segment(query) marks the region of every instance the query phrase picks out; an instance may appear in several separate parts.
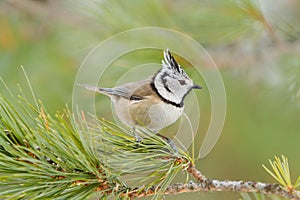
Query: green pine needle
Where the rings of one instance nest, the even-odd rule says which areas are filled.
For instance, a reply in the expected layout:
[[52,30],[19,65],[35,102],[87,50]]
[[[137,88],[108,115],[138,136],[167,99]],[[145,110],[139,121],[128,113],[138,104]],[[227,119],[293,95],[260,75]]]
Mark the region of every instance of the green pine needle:
[[273,161],[269,160],[269,162],[271,166],[273,171],[272,171],[265,166],[263,164],[263,168],[277,181],[285,188],[290,191],[291,191],[299,187],[300,183],[300,177],[298,177],[297,181],[293,185],[291,179],[288,161],[287,157],[286,157],[282,155],[281,158],[281,160],[279,157],[275,156],[275,160]]
[[126,190],[137,187],[142,190],[158,185],[157,195],[153,196],[155,199],[159,198],[166,188],[172,181],[176,174],[187,167],[191,161],[190,157],[183,151],[176,152],[165,140],[146,129],[137,130],[136,133],[143,137],[142,142],[137,143],[131,129],[122,127],[106,120],[94,117],[92,122],[87,122],[83,113],[73,114],[68,109],[53,116],[49,115],[41,102],[35,101],[34,105],[30,104],[28,100],[22,96],[17,99],[7,99],[1,96],[0,97],[0,198],[11,199],[85,199],[97,195],[101,198],[105,199],[112,195],[116,198],[126,198]]

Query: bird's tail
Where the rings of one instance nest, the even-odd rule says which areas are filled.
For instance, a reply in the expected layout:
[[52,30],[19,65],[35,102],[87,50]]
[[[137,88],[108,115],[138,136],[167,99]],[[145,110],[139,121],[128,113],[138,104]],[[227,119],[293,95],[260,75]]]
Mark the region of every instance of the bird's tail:
[[101,88],[96,86],[92,86],[87,84],[76,84],[79,86],[86,88],[88,90],[94,91],[97,92],[110,96],[110,95],[114,95],[115,93],[113,89],[111,88]]

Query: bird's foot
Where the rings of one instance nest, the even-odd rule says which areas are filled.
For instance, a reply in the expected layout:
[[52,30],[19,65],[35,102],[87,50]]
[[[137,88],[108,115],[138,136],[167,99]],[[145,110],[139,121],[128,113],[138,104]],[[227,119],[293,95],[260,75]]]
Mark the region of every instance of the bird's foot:
[[134,135],[136,143],[141,143],[143,139],[143,138],[136,133],[134,131]]
[[135,138],[136,146],[136,148],[139,148],[140,145],[139,145],[143,140],[143,138],[137,134],[135,128],[133,128],[133,134]]

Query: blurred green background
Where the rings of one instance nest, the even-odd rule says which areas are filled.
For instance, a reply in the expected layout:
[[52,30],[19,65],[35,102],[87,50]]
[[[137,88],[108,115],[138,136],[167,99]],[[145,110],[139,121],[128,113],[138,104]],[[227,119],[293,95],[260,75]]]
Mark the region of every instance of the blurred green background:
[[[300,0],[231,0],[227,1],[215,0],[162,1],[154,0],[141,1],[137,0],[123,1],[93,0],[89,1],[69,0],[65,1],[53,0],[1,0],[0,5],[0,75],[11,90],[18,90],[18,83],[26,95],[30,93],[20,66],[24,66],[36,94],[42,101],[50,113],[63,109],[66,104],[71,105],[72,91],[76,73],[83,59],[96,44],[119,32],[133,28],[153,26],[169,28],[187,34],[205,47],[219,68],[224,81],[227,97],[227,117],[222,135],[212,152],[206,157],[196,163],[199,169],[209,178],[239,180],[250,180],[274,182],[261,166],[276,155],[284,154],[289,158],[292,174],[296,178],[300,173],[300,25]],[[119,69],[111,73],[121,73],[135,64],[161,59],[161,54],[151,52],[146,55],[134,56],[124,56],[118,61]],[[182,194],[171,198],[176,199],[190,198],[195,199],[239,199],[239,194],[223,193],[197,193],[195,194]],[[97,102],[101,114],[110,118],[109,103],[107,98],[98,97]],[[210,118],[209,109],[202,108],[201,119],[207,122]],[[7,94],[5,87],[0,83],[0,92]],[[198,96],[208,96],[208,91],[202,91]],[[209,106],[209,101],[202,104]]]

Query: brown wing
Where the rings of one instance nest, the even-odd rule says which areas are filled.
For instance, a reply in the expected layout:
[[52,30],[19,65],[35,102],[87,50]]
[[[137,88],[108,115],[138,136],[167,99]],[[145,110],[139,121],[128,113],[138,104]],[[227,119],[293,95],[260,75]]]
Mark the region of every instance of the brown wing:
[[132,95],[144,97],[157,96],[156,92],[153,90],[150,84],[150,82],[148,82],[146,83],[142,85],[141,85],[134,90]]
[[121,91],[125,91],[126,94],[120,95],[123,97],[132,100],[136,100],[136,101],[145,99],[146,98],[158,97],[156,93],[151,86],[152,78],[148,78],[148,79],[137,82],[129,83],[117,87],[113,89],[116,90]]

